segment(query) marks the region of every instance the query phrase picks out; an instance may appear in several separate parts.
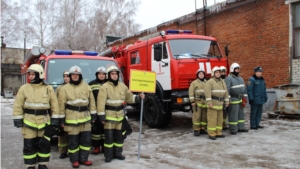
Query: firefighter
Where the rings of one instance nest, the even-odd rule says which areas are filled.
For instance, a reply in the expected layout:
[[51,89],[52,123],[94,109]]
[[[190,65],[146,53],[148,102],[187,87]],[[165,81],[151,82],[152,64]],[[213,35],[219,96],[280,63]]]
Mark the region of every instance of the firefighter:
[[[92,123],[92,146],[94,147],[93,154],[98,154],[102,151],[103,153],[104,143],[104,131],[103,124],[99,121],[98,117],[93,125]],[[97,107],[97,97],[99,92],[99,88],[106,82],[106,68],[104,67],[100,67],[96,70],[96,74],[95,72],[96,79],[90,82],[89,83],[90,86],[92,90],[96,105]],[[101,149],[100,151],[100,147],[101,145]]]
[[139,103],[140,99],[144,99],[145,95],[143,94],[135,95],[130,92],[125,84],[119,81],[120,74],[120,70],[115,66],[111,66],[107,68],[108,81],[100,87],[98,96],[97,101],[97,112],[99,119],[104,125],[104,131],[105,135],[104,148],[105,162],[111,162],[112,158],[115,158],[121,160],[125,160],[125,156],[122,155],[123,147],[123,143],[124,139],[122,135],[122,122],[124,118],[123,108],[124,109],[123,102],[132,103]]
[[193,118],[192,116],[193,124],[194,136],[200,136],[200,134],[207,134],[206,130],[207,124],[207,105],[205,101],[204,90],[204,86],[206,82],[205,75],[206,74],[204,70],[200,69],[196,72],[196,75],[197,79],[192,82],[189,88],[189,97],[193,110]]
[[232,135],[236,135],[238,131],[239,132],[248,132],[248,131],[245,127],[245,119],[244,110],[242,105],[242,101],[244,97],[247,97],[247,93],[243,78],[239,75],[240,69],[240,65],[236,63],[233,63],[230,67],[230,74],[225,80],[228,92],[230,96],[230,104],[228,108],[228,112],[229,120],[228,118],[229,124],[229,128],[230,132]]
[[82,80],[82,73],[81,68],[75,65],[70,68],[69,72],[70,82],[63,87],[60,91],[58,100],[59,104],[60,111],[65,114],[65,120],[64,131],[68,133],[68,154],[70,158],[73,168],[78,168],[82,164],[88,166],[92,165],[92,161],[88,160],[89,153],[91,146],[91,121],[95,123],[96,117],[97,119],[95,101],[90,87],[87,83]]
[[[68,135],[64,130],[62,126],[59,126],[58,139],[58,147],[60,155],[59,158],[62,159],[66,158],[67,156],[67,147],[68,141],[67,139]],[[69,75],[69,71],[65,71],[64,73],[63,71],[63,80],[64,78],[62,85],[59,86],[56,90],[56,94],[57,98],[59,97],[59,93],[61,89],[65,84],[69,83],[70,80]]]
[[223,113],[223,106],[225,101],[225,103],[226,108],[228,105],[228,101],[229,103],[227,88],[225,82],[220,78],[221,74],[220,71],[222,70],[217,66],[212,69],[212,75],[211,73],[212,78],[205,83],[204,90],[206,101],[208,106],[207,115],[207,130],[209,135],[209,139],[216,140],[218,136],[219,138],[223,138],[226,136],[222,133]]
[[[228,109],[225,105],[224,103],[223,108],[223,130],[229,129],[228,128],[226,125],[226,121],[228,113],[228,111],[227,113]],[[222,66],[220,67],[221,71],[221,79],[225,80],[226,76],[227,70],[225,66]]]
[[59,114],[59,110],[57,98],[54,91],[52,87],[48,85],[43,81],[44,77],[44,71],[42,66],[38,64],[33,64],[28,68],[27,75],[31,82],[20,87],[14,102],[13,112],[14,126],[18,127],[22,127],[22,134],[24,138],[23,146],[23,154],[25,166],[29,169],[34,169],[37,163],[39,169],[47,169],[47,165],[49,161],[50,155],[50,138],[54,135],[56,131],[54,127],[59,125],[62,121],[63,115]]
[[262,113],[262,107],[265,102],[267,102],[268,98],[266,91],[266,84],[264,78],[262,77],[262,73],[263,71],[261,67],[256,67],[254,70],[254,74],[253,76],[249,78],[248,83],[247,89],[249,100],[249,102],[251,106],[250,121],[250,125],[251,129],[256,130],[264,127],[259,124],[261,119]]

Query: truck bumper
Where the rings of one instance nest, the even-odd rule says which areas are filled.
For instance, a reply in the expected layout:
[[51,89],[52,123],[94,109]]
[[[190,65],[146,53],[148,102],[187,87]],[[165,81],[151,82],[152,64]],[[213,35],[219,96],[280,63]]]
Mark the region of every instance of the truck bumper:
[[172,108],[173,110],[177,110],[187,112],[191,110],[191,105],[189,100],[188,91],[186,90],[174,90],[173,92],[172,90],[171,96]]

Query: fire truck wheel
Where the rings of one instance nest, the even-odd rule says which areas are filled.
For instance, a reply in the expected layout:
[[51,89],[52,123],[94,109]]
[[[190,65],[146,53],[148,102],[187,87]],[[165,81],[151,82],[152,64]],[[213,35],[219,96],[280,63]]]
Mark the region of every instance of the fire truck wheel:
[[172,114],[171,113],[167,113],[163,111],[163,106],[161,100],[155,95],[150,94],[148,95],[147,96],[147,101],[145,102],[144,117],[149,127],[154,128],[159,128],[166,127],[170,122]]

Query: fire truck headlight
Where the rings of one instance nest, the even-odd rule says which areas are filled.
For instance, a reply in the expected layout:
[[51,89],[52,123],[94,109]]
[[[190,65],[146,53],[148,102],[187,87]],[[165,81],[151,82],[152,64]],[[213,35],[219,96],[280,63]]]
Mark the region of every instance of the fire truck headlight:
[[190,101],[189,98],[183,98],[183,103],[188,103]]

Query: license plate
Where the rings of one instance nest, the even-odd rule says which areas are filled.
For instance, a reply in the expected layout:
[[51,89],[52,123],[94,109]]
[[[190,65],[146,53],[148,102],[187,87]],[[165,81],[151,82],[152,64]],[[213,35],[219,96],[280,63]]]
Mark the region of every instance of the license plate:
[[190,109],[190,106],[185,106],[186,111],[188,109]]

